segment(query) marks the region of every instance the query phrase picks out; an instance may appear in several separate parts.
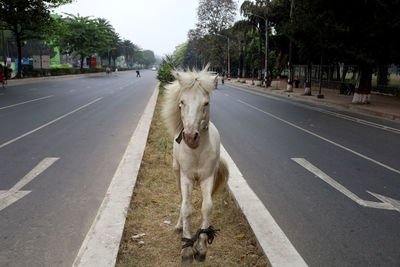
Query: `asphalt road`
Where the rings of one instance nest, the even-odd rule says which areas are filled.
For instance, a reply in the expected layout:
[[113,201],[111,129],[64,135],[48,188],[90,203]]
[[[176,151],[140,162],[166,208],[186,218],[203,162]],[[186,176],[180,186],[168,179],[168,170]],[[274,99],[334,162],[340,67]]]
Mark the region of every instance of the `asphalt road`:
[[[238,89],[238,85],[220,84],[211,101],[211,119],[220,131],[222,143],[241,171],[251,187],[262,201],[297,250],[309,266],[400,266],[400,156],[400,125],[396,123],[318,106],[280,97],[275,97],[262,93],[254,93]],[[394,199],[394,204],[399,210],[382,209],[382,207],[394,207],[388,204],[375,204],[381,208],[366,207],[359,204],[372,205],[377,202],[382,202],[366,191],[379,194]],[[325,174],[326,181],[322,180],[316,173],[309,170],[311,165]],[[352,116],[347,119],[341,118],[342,114]],[[305,160],[299,160],[300,164],[294,160],[300,158]],[[367,120],[361,123],[357,119]]]
[[[0,266],[71,266],[86,234],[91,225],[125,149],[156,84],[155,72],[143,70],[141,78],[136,78],[135,72],[120,72],[116,74],[73,79],[46,81],[17,86],[11,86],[0,93],[0,194],[9,192],[6,200],[0,200]],[[11,201],[16,197],[16,202]]]

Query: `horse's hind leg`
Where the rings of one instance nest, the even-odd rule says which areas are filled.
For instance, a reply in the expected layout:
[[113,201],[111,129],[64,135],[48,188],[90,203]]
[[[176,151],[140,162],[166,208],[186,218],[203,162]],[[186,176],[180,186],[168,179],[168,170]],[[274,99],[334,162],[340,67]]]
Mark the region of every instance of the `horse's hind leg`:
[[[190,220],[192,212],[191,202],[193,185],[193,180],[189,179],[189,178],[182,175],[181,178],[181,190],[182,202],[180,216],[182,220],[183,238],[191,239],[190,226]],[[182,248],[181,252],[182,262],[183,265],[190,265],[193,261],[194,252],[192,246],[188,246],[183,248]]]
[[[175,176],[178,189],[181,196],[181,202],[182,200],[181,188],[180,175],[180,166],[177,160],[174,157],[173,162],[173,168]],[[175,226],[175,231],[173,232],[177,233],[177,234],[182,232],[182,212],[180,212],[178,220],[176,225]]]
[[[206,229],[210,226],[209,222],[209,218],[211,215],[213,203],[212,200],[212,192],[214,179],[213,175],[201,181],[200,183],[202,194],[202,206],[201,210],[202,214],[202,220],[201,229]],[[195,256],[196,261],[204,261],[206,257],[208,236],[203,232],[199,237],[198,242],[195,248],[196,251]]]

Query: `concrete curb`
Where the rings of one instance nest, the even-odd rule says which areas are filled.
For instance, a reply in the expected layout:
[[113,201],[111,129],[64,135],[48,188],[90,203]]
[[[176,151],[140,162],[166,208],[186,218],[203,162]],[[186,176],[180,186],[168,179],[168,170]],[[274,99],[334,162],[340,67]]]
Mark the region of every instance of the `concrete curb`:
[[138,173],[147,141],[149,131],[159,91],[158,88],[158,83],[140,119],[117,169],[113,177],[105,196],[92,225],[87,234],[75,259],[73,266],[115,266],[116,260],[123,231],[126,219],[126,214],[130,204],[131,199],[136,182]]
[[359,107],[356,105],[363,105],[361,104],[351,104],[353,103],[345,104],[338,104],[323,100],[315,101],[312,98],[299,96],[288,92],[282,92],[280,89],[278,92],[268,91],[260,89],[255,86],[240,84],[241,83],[228,82],[234,86],[238,86],[249,89],[253,90],[280,97],[288,96],[289,93],[290,97],[305,102],[312,103],[323,106],[324,105],[353,111],[362,114],[377,117],[379,117],[395,121],[400,121],[400,115],[391,114],[365,109]]
[[221,144],[221,157],[225,159],[229,167],[230,176],[228,182],[229,189],[235,200],[245,216],[267,258],[272,266],[286,267],[297,267],[308,266],[275,221],[272,216],[254,192],[249,186],[235,163]]
[[[322,100],[318,101],[314,101],[310,99],[292,94],[291,93],[290,97],[295,98],[301,101],[312,103],[314,103],[318,105],[324,105],[346,109],[357,112],[357,113],[378,117],[380,117],[396,121],[399,120],[400,122],[400,116],[395,115],[366,109],[361,108],[356,105],[364,105],[362,104],[340,104],[334,103],[327,101]],[[283,96],[288,94],[276,94],[272,93],[271,94],[275,95],[279,95]],[[270,93],[270,92],[260,90],[260,91],[268,93]]]

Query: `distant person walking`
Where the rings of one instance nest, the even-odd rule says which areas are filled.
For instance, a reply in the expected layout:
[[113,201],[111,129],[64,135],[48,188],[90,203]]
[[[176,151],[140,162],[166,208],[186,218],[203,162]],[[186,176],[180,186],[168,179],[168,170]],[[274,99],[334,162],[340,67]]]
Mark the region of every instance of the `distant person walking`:
[[141,77],[140,72],[140,70],[138,68],[136,71],[137,76],[135,77]]

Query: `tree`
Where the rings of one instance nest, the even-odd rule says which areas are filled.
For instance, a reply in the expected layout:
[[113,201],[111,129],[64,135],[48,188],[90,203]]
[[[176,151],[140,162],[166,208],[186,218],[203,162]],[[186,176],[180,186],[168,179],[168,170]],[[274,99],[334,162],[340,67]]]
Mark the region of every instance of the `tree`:
[[149,66],[154,64],[156,60],[155,61],[155,56],[153,51],[149,50],[144,50],[143,53],[143,59],[144,57],[143,63],[146,67],[150,67]]
[[398,17],[400,10],[400,1],[371,0],[367,1],[361,0],[349,1],[303,0],[296,3],[294,23],[287,26],[286,33],[294,40],[299,54],[300,60],[310,62],[319,62],[322,55],[329,62],[334,61],[359,65],[359,75],[354,102],[369,102],[373,67],[379,64],[385,64],[398,63],[400,59],[400,53],[397,48],[400,44],[399,38],[392,38],[400,33],[400,25]]
[[21,63],[22,45],[24,41],[31,39],[44,39],[47,32],[50,27],[52,20],[49,9],[68,3],[72,2],[72,0],[0,0],[0,25],[3,29],[10,30],[13,34],[16,42],[18,53],[18,70],[17,77],[21,77]]
[[91,56],[96,53],[102,54],[111,52],[110,56],[115,58],[121,54],[120,45],[120,40],[118,35],[110,24],[105,19],[97,18],[93,19],[89,17],[83,17],[76,15],[68,14],[68,17],[59,19],[58,21],[61,26],[59,28],[63,29],[63,34],[56,35],[54,41],[55,45],[59,46],[62,53],[70,54],[74,53],[80,55],[81,64],[81,68],[83,68],[83,61],[86,56]]
[[186,67],[185,64],[184,60],[185,58],[185,54],[188,46],[188,42],[185,42],[175,47],[175,49],[172,55],[174,58],[176,62],[177,66]]
[[228,29],[233,23],[235,18],[237,6],[233,0],[200,0],[197,13],[198,18],[198,22],[196,25],[196,29],[188,33],[193,35],[190,37],[196,44],[200,53],[197,54],[197,64],[202,61],[200,64],[204,65],[209,61],[213,67],[222,68],[224,65],[224,61],[226,53],[224,53],[226,45],[226,39],[216,35],[221,33],[221,32]]
[[123,53],[125,57],[126,62],[128,66],[132,67],[134,63],[133,60],[134,54],[136,53],[137,47],[129,40],[123,40],[122,43]]
[[246,75],[246,56],[248,41],[248,32],[251,31],[253,25],[248,21],[246,20],[239,20],[234,24],[233,29],[233,30],[237,35],[239,42],[239,67],[238,76],[244,78]]
[[197,13],[198,19],[197,27],[203,30],[205,34],[214,34],[219,32],[231,26],[235,18],[237,6],[233,0],[200,0]]

